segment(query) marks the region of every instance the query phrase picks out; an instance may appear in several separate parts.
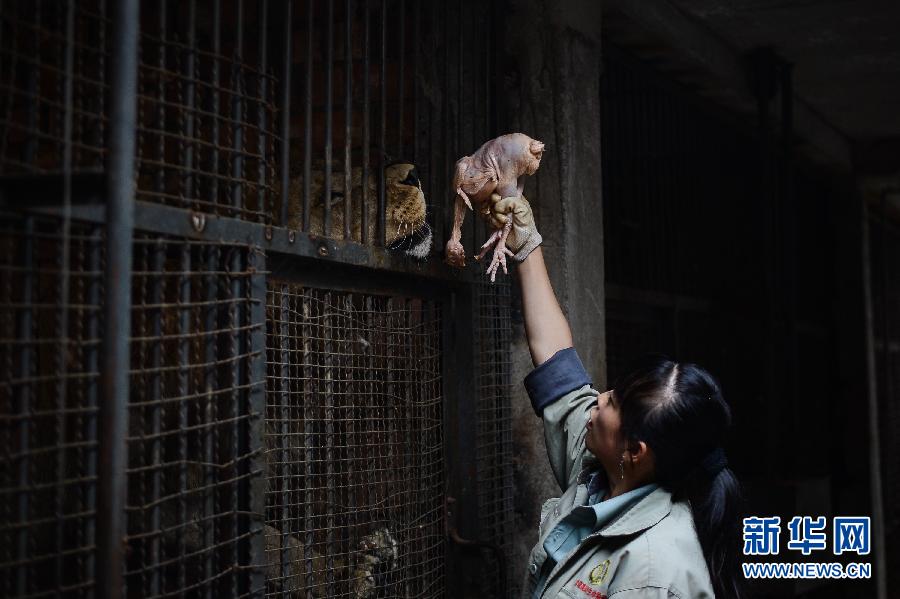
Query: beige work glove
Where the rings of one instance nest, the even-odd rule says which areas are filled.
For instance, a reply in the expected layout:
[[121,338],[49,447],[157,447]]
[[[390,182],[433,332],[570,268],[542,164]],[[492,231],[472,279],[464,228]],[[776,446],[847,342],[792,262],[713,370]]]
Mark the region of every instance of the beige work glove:
[[511,217],[512,227],[506,241],[507,248],[514,253],[513,258],[521,263],[542,242],[542,238],[536,227],[530,205],[524,196],[500,198],[499,194],[492,194],[491,200],[490,217],[492,222],[497,229],[503,228]]

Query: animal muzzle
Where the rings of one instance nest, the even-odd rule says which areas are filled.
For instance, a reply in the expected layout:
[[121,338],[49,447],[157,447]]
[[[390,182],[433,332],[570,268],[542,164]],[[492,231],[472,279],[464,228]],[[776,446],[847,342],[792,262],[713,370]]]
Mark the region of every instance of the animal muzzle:
[[401,252],[417,260],[426,260],[431,251],[433,239],[432,229],[426,220],[421,226],[405,236],[397,239],[388,246],[389,250],[395,252]]

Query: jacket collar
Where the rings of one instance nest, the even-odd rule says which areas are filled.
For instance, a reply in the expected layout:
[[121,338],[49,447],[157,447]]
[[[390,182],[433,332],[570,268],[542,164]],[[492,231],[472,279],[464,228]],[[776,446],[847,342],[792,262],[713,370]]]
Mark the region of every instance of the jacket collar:
[[[670,492],[661,487],[660,486],[600,530],[597,534],[606,537],[630,535],[637,533],[653,526],[659,522],[671,512],[672,504],[672,497]],[[594,456],[589,455],[584,458],[584,467],[578,476],[578,483],[585,484],[601,464]],[[601,467],[600,472],[605,483],[605,474]]]
[[600,536],[610,537],[635,534],[653,526],[670,514],[672,506],[671,493],[663,488],[658,487],[620,516],[599,531]]

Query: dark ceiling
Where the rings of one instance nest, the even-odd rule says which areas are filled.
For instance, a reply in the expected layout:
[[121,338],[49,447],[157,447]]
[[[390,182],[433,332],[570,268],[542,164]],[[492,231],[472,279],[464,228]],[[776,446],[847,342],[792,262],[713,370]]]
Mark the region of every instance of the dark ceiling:
[[825,120],[854,142],[900,137],[900,0],[669,0],[675,7],[723,42],[740,53],[759,46],[771,46],[781,56],[794,65],[795,93]]

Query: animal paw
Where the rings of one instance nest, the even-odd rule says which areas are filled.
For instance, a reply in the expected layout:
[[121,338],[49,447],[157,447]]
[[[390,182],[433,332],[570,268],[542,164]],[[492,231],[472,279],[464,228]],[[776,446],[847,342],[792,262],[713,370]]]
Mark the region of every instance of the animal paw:
[[458,268],[465,268],[465,251],[463,245],[457,240],[451,239],[446,243],[445,254],[445,262],[449,265]]

